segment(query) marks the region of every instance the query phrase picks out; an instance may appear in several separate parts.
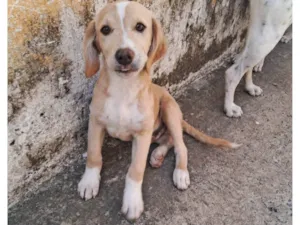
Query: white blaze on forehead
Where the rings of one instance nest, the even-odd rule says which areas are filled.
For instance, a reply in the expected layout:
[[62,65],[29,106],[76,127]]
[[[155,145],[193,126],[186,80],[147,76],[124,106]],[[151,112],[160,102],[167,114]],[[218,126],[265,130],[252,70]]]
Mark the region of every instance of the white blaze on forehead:
[[128,38],[127,33],[127,32],[124,25],[125,11],[127,6],[129,2],[121,2],[116,4],[117,8],[117,11],[120,18],[120,23],[123,35],[122,46],[123,47],[131,47],[133,51],[134,46],[134,43]]

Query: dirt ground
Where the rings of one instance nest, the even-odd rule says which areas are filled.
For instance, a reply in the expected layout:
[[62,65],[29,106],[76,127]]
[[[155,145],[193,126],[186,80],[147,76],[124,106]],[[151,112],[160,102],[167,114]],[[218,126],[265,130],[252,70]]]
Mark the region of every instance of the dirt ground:
[[[173,151],[170,151],[162,167],[158,169],[154,169],[147,165],[143,187],[145,210],[141,217],[135,224],[160,225],[182,224],[197,225],[229,225],[292,224],[292,43],[284,44],[280,43],[266,59],[263,72],[255,74],[254,82],[264,90],[264,94],[259,97],[252,97],[243,91],[243,81],[239,86],[236,93],[236,103],[242,107],[244,112],[242,118],[236,119],[227,118],[222,110],[224,93],[223,92],[225,67],[194,83],[187,88],[184,94],[177,99],[181,107],[185,118],[196,127],[213,136],[222,137],[243,144],[238,150],[228,151],[206,146],[185,135],[184,139],[189,150],[189,168],[191,180],[191,185],[189,189],[183,192],[176,189],[172,182],[172,174],[175,162]],[[70,165],[61,173],[43,184],[39,192],[30,194],[28,199],[20,202],[12,207],[9,211],[9,224],[33,225],[37,224],[80,225],[90,225],[99,224],[104,225],[129,224],[120,213],[125,175],[130,162],[130,143],[116,142],[116,145],[104,149],[104,165],[99,194],[96,198],[86,202],[80,199],[76,191],[77,185],[84,170],[85,159],[79,160],[76,164]]]

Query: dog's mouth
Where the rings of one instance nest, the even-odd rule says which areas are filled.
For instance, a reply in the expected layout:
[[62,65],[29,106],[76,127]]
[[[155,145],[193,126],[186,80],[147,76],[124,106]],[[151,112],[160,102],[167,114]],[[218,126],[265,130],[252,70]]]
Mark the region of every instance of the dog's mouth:
[[137,69],[136,67],[131,65],[125,66],[120,65],[116,67],[115,71],[119,73],[127,74],[138,71],[138,67]]

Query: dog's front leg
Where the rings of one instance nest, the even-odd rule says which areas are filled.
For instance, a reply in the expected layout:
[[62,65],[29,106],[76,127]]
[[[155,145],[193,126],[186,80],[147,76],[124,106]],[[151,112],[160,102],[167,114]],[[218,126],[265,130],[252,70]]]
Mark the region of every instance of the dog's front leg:
[[132,144],[132,160],[128,172],[126,176],[125,187],[123,199],[122,213],[126,215],[126,218],[130,220],[134,220],[138,218],[144,210],[144,206],[142,194],[142,185],[145,168],[150,145],[151,144],[152,132],[149,131],[135,137]]
[[90,199],[98,194],[99,187],[100,181],[100,173],[102,166],[102,151],[101,153],[103,141],[105,134],[105,130],[103,126],[98,123],[96,118],[91,115],[89,120],[88,137],[88,143],[87,160],[85,172],[81,180],[78,185],[78,191],[80,194],[80,196],[86,200]]
[[236,105],[234,102],[234,97],[235,91],[237,86],[244,74],[244,67],[241,65],[245,64],[240,62],[244,60],[240,58],[240,61],[234,64],[228,69],[226,70],[225,75],[225,93],[224,106],[224,110],[227,116],[230,117],[240,117],[243,113],[243,112],[240,106]]

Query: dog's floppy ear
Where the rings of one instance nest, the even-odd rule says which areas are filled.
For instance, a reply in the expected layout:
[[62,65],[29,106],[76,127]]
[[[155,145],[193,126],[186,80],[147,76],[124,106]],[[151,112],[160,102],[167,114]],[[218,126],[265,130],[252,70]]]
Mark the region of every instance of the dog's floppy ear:
[[146,66],[146,68],[149,72],[150,70],[152,65],[163,56],[166,52],[167,48],[166,39],[165,39],[161,25],[157,20],[153,18],[152,21],[152,40],[149,52],[148,53],[148,60]]
[[86,77],[91,77],[96,74],[99,69],[100,65],[99,57],[100,51],[99,47],[96,42],[95,37],[96,39],[96,33],[95,22],[94,20],[89,23],[87,28],[85,32],[83,44],[84,52],[85,67],[85,71]]

